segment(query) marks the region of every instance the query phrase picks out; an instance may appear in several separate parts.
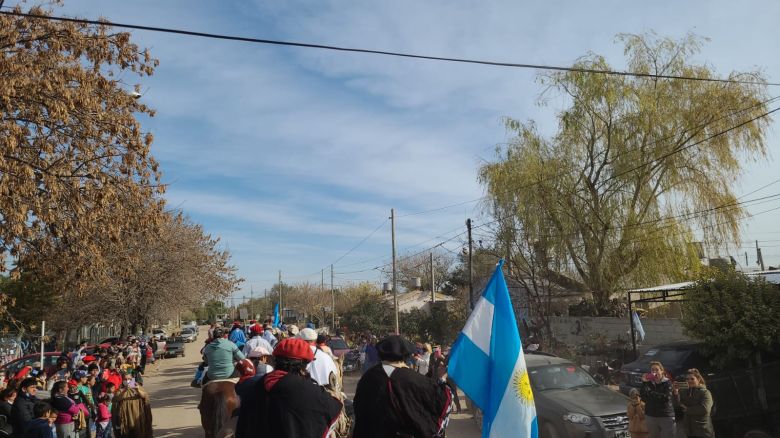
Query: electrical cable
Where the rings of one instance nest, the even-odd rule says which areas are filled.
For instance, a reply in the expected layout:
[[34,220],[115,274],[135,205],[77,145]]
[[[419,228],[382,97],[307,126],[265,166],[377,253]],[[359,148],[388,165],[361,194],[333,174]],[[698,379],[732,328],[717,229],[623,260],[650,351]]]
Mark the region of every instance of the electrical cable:
[[389,219],[385,219],[381,224],[364,238],[357,244],[340,257],[330,264],[332,266],[334,265],[358,248],[370,238],[380,229],[386,224]]
[[12,11],[8,12],[0,11],[0,14],[30,18],[86,24],[175,34],[206,38],[262,44],[297,47],[346,52],[370,54],[405,58],[504,67],[540,70],[546,70],[645,78],[679,80],[771,86],[780,86],[780,83],[730,79],[644,73],[621,71],[521,63],[516,63],[437,56],[378,50],[355,48],[299,42],[256,38],[194,31],[106,21],[34,14]]
[[605,183],[609,181],[640,169],[650,164],[662,161],[676,154],[709,141],[717,137],[728,133],[732,131],[762,118],[767,117],[775,112],[780,111],[780,107],[770,110],[743,122],[711,135],[706,138],[688,145],[683,146],[660,156],[650,161],[638,165],[627,170],[613,175],[606,179]]

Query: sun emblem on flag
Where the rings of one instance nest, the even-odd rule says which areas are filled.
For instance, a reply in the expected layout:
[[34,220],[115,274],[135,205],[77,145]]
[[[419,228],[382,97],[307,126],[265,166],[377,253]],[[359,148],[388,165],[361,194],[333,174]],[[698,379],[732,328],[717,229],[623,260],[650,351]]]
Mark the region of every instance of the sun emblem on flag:
[[523,402],[527,404],[531,404],[534,400],[533,393],[530,383],[528,373],[526,369],[521,369],[516,371],[513,377],[513,384],[515,391],[517,397]]

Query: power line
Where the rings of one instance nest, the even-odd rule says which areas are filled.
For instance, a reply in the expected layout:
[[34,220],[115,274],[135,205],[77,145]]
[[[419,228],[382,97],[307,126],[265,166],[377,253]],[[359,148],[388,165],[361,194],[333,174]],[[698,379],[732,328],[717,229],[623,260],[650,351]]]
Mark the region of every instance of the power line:
[[1,14],[30,18],[133,29],[215,39],[273,45],[369,54],[436,61],[539,70],[546,70],[645,78],[678,80],[772,86],[780,86],[780,83],[776,83],[746,80],[713,78],[689,76],[658,74],[559,66],[495,61],[448,57],[347,47],[289,41],[265,39],[185,30],[105,21],[26,13],[13,11],[7,12],[0,11]]
[[648,165],[665,160],[666,159],[681,152],[709,141],[717,137],[728,133],[732,131],[762,118],[767,117],[775,112],[780,111],[780,107],[770,110],[743,122],[711,135],[706,138],[688,145],[683,146],[660,156],[650,161],[640,164],[625,171],[618,173],[607,178],[606,182],[640,169]]
[[764,189],[780,182],[780,178],[756,189],[741,196],[740,197],[740,198],[751,195]]
[[329,265],[334,265],[358,248],[370,238],[380,229],[387,223],[388,219],[385,219],[381,224],[364,238],[360,242],[354,246],[344,254]]
[[483,196],[478,198],[449,205],[444,206],[422,211],[415,212],[413,213],[409,213],[397,216],[398,218],[425,214],[464,205],[476,202],[487,198],[487,196]]

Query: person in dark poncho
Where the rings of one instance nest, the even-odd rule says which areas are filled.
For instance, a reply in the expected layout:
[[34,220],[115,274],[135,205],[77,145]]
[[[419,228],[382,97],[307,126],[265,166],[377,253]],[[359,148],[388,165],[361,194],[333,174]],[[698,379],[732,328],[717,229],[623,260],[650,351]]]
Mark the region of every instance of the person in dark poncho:
[[410,437],[419,438],[427,438],[443,436],[451,408],[452,394],[444,379],[432,379],[421,375],[406,365],[406,361],[416,350],[410,342],[399,336],[393,334],[376,345],[381,362],[367,370],[359,381],[354,399],[355,421],[354,438]]
[[263,376],[252,378],[241,383],[235,389],[242,400],[235,434],[236,438],[264,437],[289,438],[321,438],[326,436],[341,414],[343,407],[342,403],[311,379],[306,370],[308,364],[315,357],[307,341],[290,337],[279,342],[273,352],[276,362],[276,369]]

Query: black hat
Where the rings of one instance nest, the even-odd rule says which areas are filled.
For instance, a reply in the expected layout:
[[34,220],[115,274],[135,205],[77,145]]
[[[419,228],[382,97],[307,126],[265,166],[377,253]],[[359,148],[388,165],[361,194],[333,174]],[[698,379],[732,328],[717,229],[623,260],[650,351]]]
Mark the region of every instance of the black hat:
[[416,347],[411,342],[398,335],[391,335],[376,344],[376,348],[380,359],[385,360],[396,361],[403,360],[414,353]]
[[28,377],[21,381],[21,384],[19,385],[19,389],[22,389],[27,388],[31,386],[37,386],[37,380],[34,378]]

